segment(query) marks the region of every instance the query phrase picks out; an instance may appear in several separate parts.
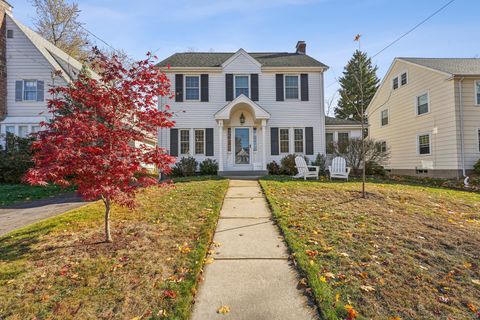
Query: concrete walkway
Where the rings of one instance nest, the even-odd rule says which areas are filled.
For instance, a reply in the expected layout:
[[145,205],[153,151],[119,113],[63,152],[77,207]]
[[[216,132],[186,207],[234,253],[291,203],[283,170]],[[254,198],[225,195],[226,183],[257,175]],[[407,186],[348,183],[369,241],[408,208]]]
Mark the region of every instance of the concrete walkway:
[[[206,265],[204,275],[205,280],[201,283],[195,302],[192,319],[197,320],[229,319],[240,320],[258,320],[317,319],[315,310],[307,305],[307,299],[301,290],[296,289],[299,280],[297,273],[290,263],[286,247],[280,234],[271,219],[271,214],[257,181],[237,180],[231,180],[223,205],[212,248],[215,252],[211,255],[214,259],[213,263]],[[223,306],[228,306],[231,311],[225,314],[220,314],[216,311]]]
[[72,209],[85,205],[85,204],[76,194],[66,194],[57,196],[18,204],[7,207],[0,208],[0,236],[14,230],[47,218],[60,214]]

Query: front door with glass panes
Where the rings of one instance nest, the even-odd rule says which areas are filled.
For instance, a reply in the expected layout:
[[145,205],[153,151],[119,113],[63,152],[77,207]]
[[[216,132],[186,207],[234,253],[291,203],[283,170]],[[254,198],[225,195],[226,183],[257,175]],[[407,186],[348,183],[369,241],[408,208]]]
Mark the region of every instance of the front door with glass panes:
[[251,128],[247,127],[243,127],[239,128],[234,128],[234,161],[235,165],[249,165],[251,162],[251,136],[250,132]]

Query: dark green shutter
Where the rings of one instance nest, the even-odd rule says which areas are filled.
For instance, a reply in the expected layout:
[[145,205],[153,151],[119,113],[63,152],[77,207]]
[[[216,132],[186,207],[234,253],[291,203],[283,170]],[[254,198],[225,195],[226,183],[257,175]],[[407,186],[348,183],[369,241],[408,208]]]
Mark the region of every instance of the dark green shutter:
[[172,128],[171,130],[170,128],[170,155],[174,156],[178,156],[178,129],[176,129]]
[[259,99],[259,81],[258,74],[251,74],[250,76],[251,96],[251,100],[254,101],[258,101]]
[[275,127],[272,127],[271,130],[271,137],[270,135],[271,141],[271,155],[279,155],[279,129]]
[[44,81],[37,81],[37,101],[44,101]]
[[313,127],[306,127],[305,130],[305,139],[306,139],[305,143],[306,149],[305,153],[308,155],[313,155],[314,153],[314,146],[313,131]]
[[308,74],[301,74],[300,80],[301,84],[301,101],[309,101],[309,97],[308,82]]
[[226,101],[233,101],[233,95],[234,97],[233,90],[234,90],[233,85],[233,74],[226,74],[225,88],[226,92]]
[[23,99],[23,81],[21,80],[15,82],[15,101],[22,101]]
[[276,74],[276,101],[284,101],[284,79],[283,74]]
[[206,128],[205,130],[206,148],[206,156],[214,156],[214,129],[212,128]]
[[209,100],[209,75],[207,74],[202,74],[201,77],[201,101],[204,102],[208,102]]
[[178,102],[183,102],[183,74],[176,74],[175,77],[175,101]]

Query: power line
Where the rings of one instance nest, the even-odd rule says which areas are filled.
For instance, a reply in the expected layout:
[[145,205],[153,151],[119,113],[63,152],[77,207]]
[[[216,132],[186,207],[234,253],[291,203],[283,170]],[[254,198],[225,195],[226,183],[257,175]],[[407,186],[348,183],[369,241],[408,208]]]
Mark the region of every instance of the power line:
[[115,52],[116,52],[119,54],[124,55],[131,61],[136,61],[125,53],[127,52],[123,52],[117,49],[95,34],[86,28],[82,25],[80,25],[80,27],[96,39],[103,43],[104,44]]

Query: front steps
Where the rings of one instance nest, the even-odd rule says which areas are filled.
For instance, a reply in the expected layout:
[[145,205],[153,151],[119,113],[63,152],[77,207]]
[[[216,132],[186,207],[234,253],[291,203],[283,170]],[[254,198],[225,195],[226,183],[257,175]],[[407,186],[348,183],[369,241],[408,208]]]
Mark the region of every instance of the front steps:
[[258,178],[262,176],[264,176],[268,174],[268,170],[255,170],[251,171],[219,171],[217,175],[229,178],[248,179]]

